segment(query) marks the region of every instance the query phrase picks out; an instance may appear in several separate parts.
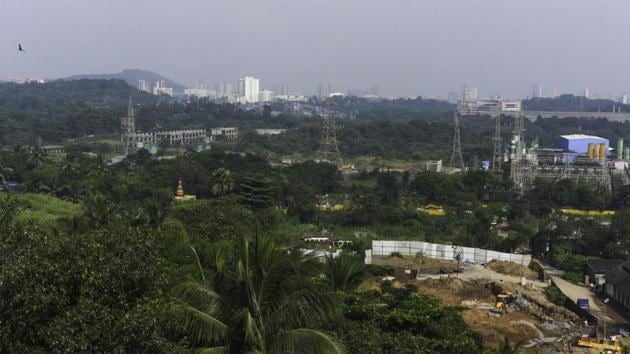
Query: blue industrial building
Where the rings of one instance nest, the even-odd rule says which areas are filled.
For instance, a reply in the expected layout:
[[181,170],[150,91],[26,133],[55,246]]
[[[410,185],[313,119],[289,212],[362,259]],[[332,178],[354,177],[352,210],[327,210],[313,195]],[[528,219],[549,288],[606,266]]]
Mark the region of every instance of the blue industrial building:
[[601,137],[587,135],[581,134],[573,134],[569,135],[562,135],[560,138],[560,148],[566,151],[571,151],[576,153],[585,155],[588,154],[588,144],[605,144],[605,149],[606,155],[608,155],[609,145],[609,140]]

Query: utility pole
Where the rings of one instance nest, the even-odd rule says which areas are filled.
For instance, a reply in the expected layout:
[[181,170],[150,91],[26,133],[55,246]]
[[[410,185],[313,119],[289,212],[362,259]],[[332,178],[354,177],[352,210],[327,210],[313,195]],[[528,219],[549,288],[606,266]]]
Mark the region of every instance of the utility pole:
[[465,167],[462,155],[461,149],[460,128],[459,113],[456,108],[454,115],[454,129],[452,147],[452,151],[450,160],[449,164],[449,168],[452,172],[455,165],[461,169],[461,173],[465,171]]

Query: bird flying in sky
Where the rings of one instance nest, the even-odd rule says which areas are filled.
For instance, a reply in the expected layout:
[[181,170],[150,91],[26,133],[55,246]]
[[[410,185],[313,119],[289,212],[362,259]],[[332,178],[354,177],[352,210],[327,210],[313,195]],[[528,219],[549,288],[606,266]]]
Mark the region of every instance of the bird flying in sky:
[[18,44],[18,51],[23,52],[25,52],[25,49],[24,51],[21,45],[22,44]]

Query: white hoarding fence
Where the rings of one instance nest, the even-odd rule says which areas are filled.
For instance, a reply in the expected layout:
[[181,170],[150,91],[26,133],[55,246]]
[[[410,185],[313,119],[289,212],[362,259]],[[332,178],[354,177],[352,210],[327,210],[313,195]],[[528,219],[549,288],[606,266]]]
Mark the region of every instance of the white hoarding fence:
[[482,249],[452,245],[439,244],[417,241],[388,241],[372,240],[372,249],[368,256],[367,251],[365,262],[370,265],[372,256],[388,256],[395,251],[402,255],[413,256],[421,252],[425,257],[447,260],[454,260],[457,254],[461,254],[461,261],[473,263],[486,263],[495,260],[509,261],[529,267],[531,260],[531,255],[524,255],[500,252]]

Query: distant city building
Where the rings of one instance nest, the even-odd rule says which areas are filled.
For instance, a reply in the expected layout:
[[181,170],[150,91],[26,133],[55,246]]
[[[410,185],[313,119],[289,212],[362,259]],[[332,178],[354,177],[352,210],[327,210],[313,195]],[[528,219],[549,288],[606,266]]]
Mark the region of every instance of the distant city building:
[[301,95],[275,95],[274,98],[275,101],[279,101],[296,102],[304,102],[308,100],[309,99],[305,96]]
[[521,111],[522,107],[521,101],[483,100],[476,100],[474,101],[463,101],[458,104],[458,111],[462,116],[477,115],[497,115],[504,112],[517,112]]
[[273,129],[264,128],[260,129],[255,129],[256,134],[259,135],[269,135],[267,136],[274,135],[279,135],[284,133],[288,130],[286,129]]
[[270,90],[261,90],[259,94],[259,102],[269,102],[273,101],[274,97],[274,92]]
[[533,92],[532,97],[536,98],[540,98],[543,97],[543,85],[542,83],[538,83],[534,88]]
[[591,96],[590,90],[588,88],[584,88],[583,93],[583,97],[586,98],[590,98]]
[[65,147],[62,145],[43,145],[42,144],[41,149],[44,153],[45,154],[53,155],[62,154],[65,152]]
[[23,78],[12,78],[8,80],[8,82],[16,84],[25,84],[34,83],[41,84],[45,83],[45,80],[41,79]]
[[173,96],[174,95],[173,88],[171,87],[167,87],[165,81],[158,81],[153,88],[153,94],[158,96],[163,95]]
[[189,145],[205,141],[207,137],[206,129],[186,129],[184,130],[163,130],[143,133],[137,132],[130,135],[130,137],[136,145],[146,145],[162,143],[175,146],[178,145]]
[[145,80],[139,80],[138,87],[139,90],[142,91],[150,93],[152,92],[149,82]]
[[442,170],[442,160],[438,160],[436,161],[428,161],[426,164],[426,170],[428,171],[437,172],[441,172]]
[[623,104],[628,104],[628,95],[626,94],[621,94],[616,97],[616,101]]
[[473,87],[468,87],[464,86],[461,93],[463,102],[464,101],[470,101],[477,100],[478,98],[478,89]]
[[213,138],[220,137],[224,137],[229,141],[236,141],[238,138],[239,133],[237,127],[218,127],[216,128],[211,128],[211,137]]
[[203,87],[191,88],[189,88],[184,90],[184,94],[187,96],[192,96],[202,98],[214,98],[218,95],[216,95],[216,91],[208,89],[209,88],[202,86],[204,85],[198,85]]
[[217,96],[220,98],[230,97],[234,95],[234,91],[232,85],[232,84],[227,83],[223,82],[217,85],[217,87],[216,92],[217,90]]
[[239,78],[239,83],[238,92],[239,96],[244,97],[246,103],[255,103],[259,101],[260,88],[259,87],[260,83],[259,79],[253,77],[247,76],[245,77]]
[[328,97],[344,97],[345,95],[343,93],[339,92],[332,92],[328,94]]

